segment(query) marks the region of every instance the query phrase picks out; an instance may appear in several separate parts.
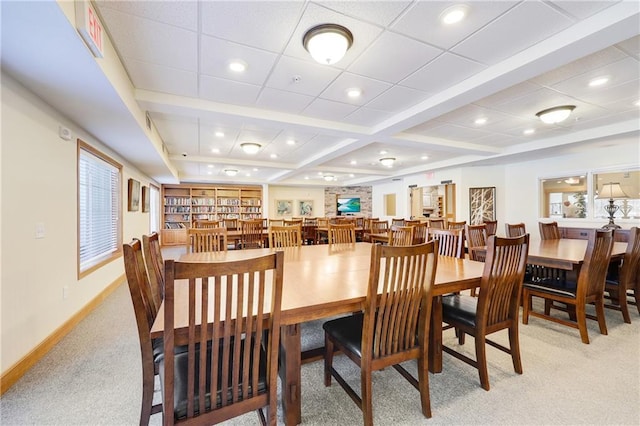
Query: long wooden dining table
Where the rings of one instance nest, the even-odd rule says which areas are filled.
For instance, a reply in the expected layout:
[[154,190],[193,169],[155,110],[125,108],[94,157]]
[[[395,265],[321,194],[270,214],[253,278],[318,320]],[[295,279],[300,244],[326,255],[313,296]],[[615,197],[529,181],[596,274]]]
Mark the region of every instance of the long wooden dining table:
[[[311,245],[285,249],[284,278],[281,319],[282,325],[281,334],[280,375],[282,382],[282,404],[286,425],[295,425],[301,423],[301,323],[354,312],[362,310],[367,292],[372,244],[364,242],[337,246],[325,245]],[[442,312],[441,295],[479,286],[484,264],[470,260],[439,256],[433,292],[432,325],[430,329],[430,346],[429,363],[431,371],[438,372],[442,370]],[[220,252],[190,253],[182,254],[178,260],[189,262],[219,262],[246,258],[271,253],[271,248]],[[164,309],[161,308],[151,330],[152,338],[162,337],[164,330]],[[176,290],[176,306],[183,302],[186,306],[187,295]],[[187,320],[178,318],[176,310],[175,327],[179,328]]]

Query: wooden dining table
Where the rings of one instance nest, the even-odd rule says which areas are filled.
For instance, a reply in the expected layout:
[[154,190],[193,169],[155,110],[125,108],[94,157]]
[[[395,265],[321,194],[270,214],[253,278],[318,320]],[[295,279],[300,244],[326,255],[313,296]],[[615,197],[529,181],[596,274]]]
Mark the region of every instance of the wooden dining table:
[[[535,240],[531,240],[529,250],[528,259],[527,263],[529,264],[542,266],[570,271],[579,269],[584,260],[588,243],[588,240],[582,239],[563,239]],[[618,259],[623,257],[627,247],[627,242],[614,242],[611,255],[612,259]]]
[[[285,249],[284,276],[281,319],[282,324],[281,337],[280,367],[279,371],[282,382],[282,401],[285,424],[294,425],[301,423],[301,372],[302,358],[300,325],[305,322],[363,310],[367,292],[372,244],[363,242],[336,246],[324,245],[311,245]],[[431,371],[442,371],[442,295],[479,286],[484,264],[470,260],[439,256],[435,284],[432,291],[433,299],[429,362]],[[182,254],[178,260],[189,262],[218,262],[257,256],[271,253],[273,249],[252,249],[239,251],[192,253]],[[164,329],[164,309],[161,308],[151,330],[152,338],[162,337]],[[176,306],[187,301],[187,294],[176,291]],[[177,329],[186,323],[186,319],[175,318],[175,325]]]

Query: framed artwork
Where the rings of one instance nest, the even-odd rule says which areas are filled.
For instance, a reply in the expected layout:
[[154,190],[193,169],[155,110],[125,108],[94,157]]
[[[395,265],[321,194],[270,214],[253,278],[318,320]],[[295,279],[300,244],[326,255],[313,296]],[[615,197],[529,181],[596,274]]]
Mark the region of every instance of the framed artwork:
[[143,186],[142,189],[142,212],[149,212],[150,210],[150,194],[149,187],[147,186]]
[[293,201],[291,200],[277,200],[276,203],[276,214],[279,216],[292,215],[292,211]]
[[311,217],[313,216],[313,201],[311,200],[302,200],[300,201],[299,202],[299,212],[300,216],[304,216]]
[[140,202],[140,182],[136,180],[130,178],[128,181],[128,211],[138,211]]
[[474,225],[482,223],[486,220],[496,220],[495,201],[495,187],[480,187],[476,188],[469,188],[470,225]]

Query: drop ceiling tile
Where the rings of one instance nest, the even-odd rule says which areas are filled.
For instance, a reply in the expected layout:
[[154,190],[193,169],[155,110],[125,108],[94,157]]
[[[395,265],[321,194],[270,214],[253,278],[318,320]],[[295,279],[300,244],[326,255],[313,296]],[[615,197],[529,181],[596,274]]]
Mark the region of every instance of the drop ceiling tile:
[[[488,65],[494,64],[531,46],[569,27],[573,23],[570,19],[551,7],[541,2],[522,2],[494,21],[452,49],[456,53]],[[508,34],[517,34],[517,38],[506,36]]]
[[[282,56],[276,65],[271,75],[266,83],[267,87],[316,97],[339,75],[341,71],[331,67],[327,67],[317,63],[305,61],[290,57]],[[298,79],[294,79],[297,75]]]
[[129,59],[126,64],[126,67],[129,77],[136,88],[189,97],[198,97],[198,78],[196,72],[187,71],[171,67],[146,63],[137,60]]
[[164,118],[155,113],[152,117],[153,122],[159,133],[163,135],[163,141],[168,145],[175,145],[183,142],[187,145],[183,148],[188,149],[197,150],[198,136],[198,125],[197,120],[191,119],[182,119],[178,120],[174,118]]
[[553,90],[545,88],[540,89],[530,93],[526,96],[515,99],[511,101],[505,102],[496,107],[501,112],[515,116],[525,118],[534,118],[536,113],[542,110],[561,105],[576,105],[577,101],[573,98]]
[[328,120],[335,120],[337,121],[342,119],[357,109],[357,106],[347,104],[323,99],[315,99],[303,112],[303,114],[310,117]]
[[[391,87],[391,84],[378,80],[350,73],[343,72],[320,94],[320,98],[355,105],[363,105],[370,101]],[[363,90],[361,96],[354,98],[347,97],[347,89],[356,88]]]
[[200,3],[202,18],[202,33],[250,46],[265,49],[280,54],[291,36],[292,30],[296,25],[305,5],[303,2],[286,1],[201,1]]
[[[597,99],[589,102],[605,102],[609,100],[614,100],[622,94],[611,89],[640,78],[640,65],[636,59],[628,57],[618,61],[590,71],[579,74],[575,74],[575,76],[552,86],[553,89],[567,94],[583,100]],[[592,79],[605,77],[610,80],[603,85],[594,87],[589,87],[589,83]],[[611,93],[612,98],[607,99],[606,94]]]
[[508,88],[481,99],[474,102],[475,105],[477,105],[489,108],[495,108],[506,102],[510,102],[522,97],[526,96],[541,89],[539,85],[531,83],[530,81],[526,81]]
[[348,71],[358,74],[369,76],[376,79],[392,83],[400,81],[421,67],[427,62],[441,54],[442,50],[399,34],[386,31],[377,39],[349,66]]
[[446,123],[441,123],[441,125],[428,130],[422,134],[425,136],[436,138],[441,138],[446,140],[450,140],[466,142],[473,142],[478,139],[485,136],[490,135],[490,133],[479,129],[474,129],[466,127],[454,125]]
[[286,91],[265,87],[261,92],[256,104],[258,107],[278,111],[290,113],[299,113],[311,103],[314,99],[314,97]]
[[198,3],[194,1],[159,1],[155,2],[137,1],[105,1],[101,0],[95,2],[99,9],[101,14],[107,14],[114,10],[126,14],[133,15],[162,23],[168,24],[193,31],[197,31],[198,15]]
[[355,125],[366,126],[370,127],[391,117],[393,115],[386,111],[377,110],[372,108],[362,107],[345,117],[344,121]]
[[553,4],[561,8],[579,19],[584,19],[600,11],[617,3],[617,1],[592,1],[594,0],[587,1],[565,0],[554,0]]
[[456,3],[441,1],[420,1],[414,3],[410,9],[396,22],[390,27],[395,31],[401,33],[443,49],[449,49],[495,19],[519,2],[513,1],[467,2],[469,11],[466,19],[458,24],[448,26],[440,22],[439,16],[446,9]]
[[478,73],[486,68],[486,66],[451,53],[444,53],[411,75],[400,82],[401,85],[420,90],[430,93],[434,93],[458,83]]
[[623,51],[628,54],[636,58],[636,59],[640,59],[640,35],[639,35],[619,43],[616,46]]
[[360,0],[358,1],[323,1],[321,5],[336,11],[349,16],[386,27],[400,15],[407,7],[412,2],[408,1],[366,1]]
[[[239,44],[207,36],[201,38],[201,57],[200,71],[202,74],[248,83],[262,85],[267,79],[278,57],[276,54],[263,50],[252,48]],[[229,63],[235,60],[240,60],[247,64],[247,69],[243,72],[234,72],[229,69]]]
[[514,146],[518,144],[531,141],[521,136],[507,135],[509,134],[494,133],[496,134],[487,135],[479,138],[473,143],[480,145],[484,145],[490,147],[497,148],[501,148]]
[[375,98],[370,102],[366,104],[366,108],[370,108],[395,113],[410,107],[424,100],[428,96],[425,92],[401,86],[396,85]]
[[254,105],[260,90],[260,86],[226,80],[220,78],[205,76],[200,76],[200,97],[204,99],[236,105]]
[[[237,138],[240,132],[240,128],[228,127],[223,125],[207,124],[200,123],[199,129],[200,141],[200,147],[201,155],[207,155],[216,158],[222,156],[228,155],[232,149]],[[223,132],[225,136],[219,137],[214,134],[220,131]],[[214,154],[213,149],[219,150]]]

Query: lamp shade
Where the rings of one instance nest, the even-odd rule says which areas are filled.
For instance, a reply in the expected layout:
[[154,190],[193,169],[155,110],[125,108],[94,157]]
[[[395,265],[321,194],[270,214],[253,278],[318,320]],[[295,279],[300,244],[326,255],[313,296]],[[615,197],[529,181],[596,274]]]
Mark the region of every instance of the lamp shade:
[[542,110],[535,115],[540,118],[540,120],[547,124],[553,124],[561,122],[567,119],[571,113],[576,107],[573,105],[564,105]]
[[241,147],[244,152],[248,154],[253,154],[257,153],[260,149],[261,147],[262,146],[256,143],[243,143],[242,142]]
[[616,199],[629,198],[627,194],[623,191],[619,183],[607,183],[602,186],[598,193],[598,198],[612,199]]
[[329,65],[334,64],[344,57],[345,53],[349,49],[353,42],[353,37],[351,33],[347,28],[334,24],[322,24],[307,31],[303,38],[303,44],[305,48],[317,62]]

